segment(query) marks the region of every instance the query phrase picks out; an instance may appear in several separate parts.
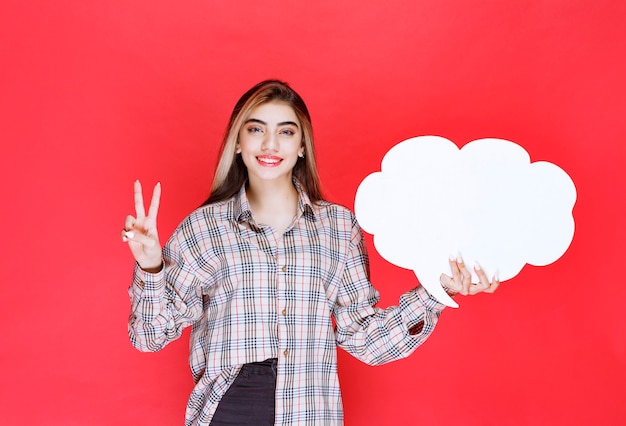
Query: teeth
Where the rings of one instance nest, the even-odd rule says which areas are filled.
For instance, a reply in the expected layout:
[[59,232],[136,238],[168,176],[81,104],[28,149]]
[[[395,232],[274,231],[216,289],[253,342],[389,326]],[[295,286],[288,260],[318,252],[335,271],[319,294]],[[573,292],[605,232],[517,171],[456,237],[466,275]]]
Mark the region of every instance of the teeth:
[[274,164],[279,162],[279,160],[277,159],[262,158],[258,158],[259,161],[270,164]]

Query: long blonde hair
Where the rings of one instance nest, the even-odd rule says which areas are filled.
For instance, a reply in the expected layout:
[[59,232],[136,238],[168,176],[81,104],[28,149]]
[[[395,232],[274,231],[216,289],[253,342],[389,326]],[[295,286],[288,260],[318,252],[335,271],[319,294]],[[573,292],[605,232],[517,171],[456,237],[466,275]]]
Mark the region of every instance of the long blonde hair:
[[293,169],[293,175],[301,185],[313,203],[322,199],[319,177],[316,164],[312,125],[309,112],[303,100],[287,83],[276,80],[267,80],[259,83],[246,92],[236,104],[232,112],[219,152],[219,160],[214,177],[210,197],[202,204],[205,205],[229,199],[237,193],[248,178],[247,169],[240,155],[236,154],[236,148],[239,132],[251,110],[260,105],[270,102],[283,102],[292,107],[302,127],[302,144],[304,148],[304,157],[298,159]]

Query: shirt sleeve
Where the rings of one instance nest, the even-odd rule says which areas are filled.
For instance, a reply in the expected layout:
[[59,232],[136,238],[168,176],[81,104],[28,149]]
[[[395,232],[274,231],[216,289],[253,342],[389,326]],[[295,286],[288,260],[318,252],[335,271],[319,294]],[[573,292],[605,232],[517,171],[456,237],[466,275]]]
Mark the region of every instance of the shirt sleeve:
[[202,313],[202,296],[200,283],[181,251],[175,234],[168,242],[163,249],[164,267],[157,273],[148,273],[135,264],[133,281],[129,289],[131,308],[128,327],[129,335],[132,345],[141,351],[148,352],[158,351],[170,342],[181,336],[183,329],[201,317]]
[[378,365],[406,357],[427,339],[433,331],[441,312],[446,307],[429,295],[421,286],[402,295],[398,305],[383,309],[374,306],[379,300],[379,293],[370,283],[367,251],[362,231],[354,219],[350,247],[334,309],[334,315],[336,322],[336,337],[338,345],[361,361],[371,365]]

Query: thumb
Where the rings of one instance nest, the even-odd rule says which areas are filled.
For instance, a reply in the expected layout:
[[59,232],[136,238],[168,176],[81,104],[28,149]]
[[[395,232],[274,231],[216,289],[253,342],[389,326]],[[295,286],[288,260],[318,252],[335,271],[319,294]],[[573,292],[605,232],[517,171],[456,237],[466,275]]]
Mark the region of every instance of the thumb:
[[148,236],[142,233],[135,230],[128,231],[124,231],[123,236],[124,241],[130,241],[138,243],[142,245],[147,249],[151,249],[155,248],[158,244],[158,239]]

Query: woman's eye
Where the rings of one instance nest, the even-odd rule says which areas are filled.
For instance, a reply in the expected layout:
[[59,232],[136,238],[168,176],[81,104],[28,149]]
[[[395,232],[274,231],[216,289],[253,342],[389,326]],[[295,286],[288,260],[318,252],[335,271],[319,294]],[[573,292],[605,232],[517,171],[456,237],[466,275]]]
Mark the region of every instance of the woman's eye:
[[253,133],[258,133],[262,131],[263,130],[259,127],[253,126],[255,127],[250,127],[248,128],[248,132]]
[[292,136],[296,133],[293,130],[289,129],[284,129],[280,132],[283,134],[288,136]]

